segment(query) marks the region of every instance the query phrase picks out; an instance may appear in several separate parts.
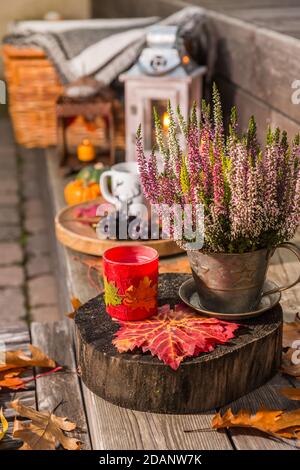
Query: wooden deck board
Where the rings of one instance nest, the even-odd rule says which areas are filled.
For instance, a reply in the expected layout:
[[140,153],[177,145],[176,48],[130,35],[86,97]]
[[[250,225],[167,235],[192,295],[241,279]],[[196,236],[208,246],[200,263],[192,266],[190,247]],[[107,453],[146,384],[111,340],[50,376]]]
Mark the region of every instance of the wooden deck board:
[[6,349],[13,350],[17,348],[20,349],[22,344],[27,346],[30,342],[30,338],[29,331],[26,327],[21,326],[19,327],[12,327],[0,328],[0,342],[5,343]]
[[232,446],[225,432],[220,433],[211,429],[211,420],[214,413],[209,413],[193,415],[169,415],[138,412],[116,406],[96,396],[84,386],[83,388],[91,434],[93,449],[102,450],[108,449],[125,450],[185,450],[208,449],[231,450]]

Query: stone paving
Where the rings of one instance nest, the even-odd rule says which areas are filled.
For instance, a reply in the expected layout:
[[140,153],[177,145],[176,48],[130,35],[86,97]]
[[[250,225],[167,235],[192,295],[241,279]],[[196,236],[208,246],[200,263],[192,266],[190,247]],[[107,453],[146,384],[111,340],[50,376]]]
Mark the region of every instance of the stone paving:
[[39,181],[36,158],[43,158],[34,152],[23,151],[15,146],[11,129],[8,120],[1,119],[0,124],[0,265],[0,326],[11,325],[18,325],[33,321],[50,321],[59,319],[59,315],[57,303],[57,287],[51,261],[50,243],[47,228],[47,222],[41,194],[42,189]]

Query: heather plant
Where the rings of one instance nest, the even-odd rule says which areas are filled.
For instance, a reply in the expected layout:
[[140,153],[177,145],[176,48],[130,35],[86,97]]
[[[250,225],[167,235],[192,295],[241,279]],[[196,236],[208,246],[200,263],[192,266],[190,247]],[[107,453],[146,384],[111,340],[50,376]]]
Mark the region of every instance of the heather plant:
[[[257,140],[255,119],[251,117],[246,134],[240,137],[237,131],[237,114],[234,107],[231,112],[230,122],[226,133],[224,129],[219,92],[214,84],[212,113],[209,105],[203,100],[201,114],[198,120],[196,104],[194,105],[187,123],[178,108],[175,114],[169,103],[167,110],[170,122],[167,137],[165,137],[158,115],[154,112],[157,145],[164,164],[160,165],[155,148],[149,157],[144,155],[141,128],[137,132],[137,158],[142,183],[145,195],[152,204],[183,205],[190,204],[193,208],[198,204],[203,204],[205,233],[203,251],[215,252],[241,253],[274,246],[293,237],[300,221],[300,138],[298,134],[289,145],[286,131],[268,129],[265,145],[261,147]],[[185,141],[184,152],[179,142],[178,130],[179,128]],[[192,213],[192,224],[195,225],[195,213]]]

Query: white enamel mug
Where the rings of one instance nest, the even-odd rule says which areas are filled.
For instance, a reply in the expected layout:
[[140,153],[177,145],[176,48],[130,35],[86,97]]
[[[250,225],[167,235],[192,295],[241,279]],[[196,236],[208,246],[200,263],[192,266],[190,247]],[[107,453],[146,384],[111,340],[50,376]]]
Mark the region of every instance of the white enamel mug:
[[[129,215],[138,215],[140,211],[139,210],[140,205],[145,203],[139,177],[138,166],[136,162],[124,162],[112,166],[111,169],[102,173],[100,179],[100,187],[101,193],[106,200],[114,205],[117,210],[127,204]],[[111,191],[109,190],[108,183],[108,178],[111,178]]]

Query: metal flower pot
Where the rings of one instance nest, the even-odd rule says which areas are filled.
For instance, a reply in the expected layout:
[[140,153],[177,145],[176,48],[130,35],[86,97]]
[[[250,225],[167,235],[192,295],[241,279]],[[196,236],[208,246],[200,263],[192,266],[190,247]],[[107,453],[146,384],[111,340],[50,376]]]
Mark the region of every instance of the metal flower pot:
[[263,292],[263,288],[270,260],[276,248],[282,247],[292,251],[296,256],[300,263],[300,251],[298,247],[291,243],[283,243],[270,250],[262,249],[257,251],[240,254],[218,253],[207,254],[200,251],[189,251],[187,252],[201,305],[210,311],[228,313],[235,313],[248,312],[257,308],[262,296],[276,292],[285,290],[293,286],[300,281],[300,274],[297,280],[286,286],[280,287],[267,292]]

